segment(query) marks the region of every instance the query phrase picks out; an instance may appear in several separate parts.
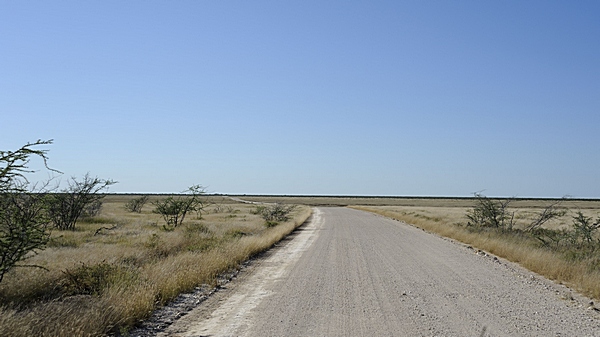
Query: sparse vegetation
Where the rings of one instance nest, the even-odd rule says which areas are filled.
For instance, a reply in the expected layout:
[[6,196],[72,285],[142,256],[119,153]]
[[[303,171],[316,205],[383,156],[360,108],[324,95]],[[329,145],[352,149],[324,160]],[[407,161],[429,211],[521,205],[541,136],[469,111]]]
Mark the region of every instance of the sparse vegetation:
[[[507,211],[509,202],[494,200],[476,193],[476,201],[474,207],[468,211],[466,215],[469,220],[466,225],[480,230],[486,227],[508,231],[513,235],[520,235],[529,238],[535,238],[542,242],[544,248],[553,249],[568,256],[573,256],[573,250],[585,250],[593,252],[600,249],[600,239],[595,233],[600,226],[600,216],[594,224],[592,217],[586,216],[579,210],[572,218],[572,228],[551,229],[542,227],[542,225],[553,219],[562,217],[569,212],[565,209],[559,207],[561,200],[552,202],[538,212],[533,215],[533,220],[523,228],[513,228],[515,210]],[[509,216],[510,215],[510,220],[505,221]]]
[[[239,266],[245,260],[269,248],[303,222],[310,214],[310,207],[296,207],[287,220],[272,228],[266,228],[262,217],[253,213],[254,206],[223,200],[225,208],[230,208],[238,217],[230,218],[228,213],[205,212],[202,220],[187,218],[182,224],[170,231],[162,230],[161,215],[150,212],[136,213],[128,212],[124,206],[133,196],[108,195],[104,200],[101,213],[93,219],[102,219],[101,223],[78,221],[76,231],[54,229],[48,244],[53,249],[47,249],[32,257],[30,263],[42,266],[47,270],[32,268],[9,271],[0,285],[0,330],[4,336],[101,336],[119,332],[125,336],[130,327],[150,314],[154,308],[166,303],[180,294],[203,284],[216,286],[218,275]],[[95,234],[99,228],[112,228]],[[210,205],[210,196],[203,196]]]
[[[85,218],[76,218],[77,227],[56,228],[50,235],[47,209],[48,191],[42,187],[34,193],[22,174],[27,172],[28,156],[21,157],[20,161],[8,162],[16,171],[1,171],[0,184],[11,187],[1,191],[0,224],[21,223],[32,234],[27,252],[39,251],[38,255],[26,254],[28,264],[44,268],[5,269],[0,277],[0,332],[12,336],[100,336],[118,332],[126,336],[128,329],[158,306],[164,304],[179,294],[203,284],[217,285],[217,275],[238,266],[244,260],[270,247],[303,222],[310,214],[309,207],[288,205],[278,202],[268,205],[253,206],[222,199],[215,204],[200,186],[192,186],[187,194],[170,197],[172,201],[188,201],[197,196],[201,201],[172,220],[159,212],[128,212],[125,205],[133,201],[131,196],[109,196]],[[360,208],[395,218],[464,242],[516,262],[536,272],[574,287],[592,297],[600,299],[600,242],[599,237],[600,217],[588,208],[568,214],[564,201],[522,206],[524,202],[515,199],[499,200],[477,195],[470,201],[475,207],[467,207],[464,200],[444,200],[448,207],[420,207],[414,199],[396,200],[392,202],[410,204],[402,207],[373,206]],[[330,198],[321,203],[359,203],[358,199]],[[28,206],[28,213],[13,212],[11,204]],[[45,151],[31,152],[31,146],[42,143],[27,144],[25,154],[45,155]],[[185,217],[190,212],[198,212],[196,218]],[[162,201],[150,196],[146,201],[153,198],[155,207]],[[360,199],[377,204],[378,199]],[[206,210],[207,205],[215,205],[211,211]],[[18,184],[9,184],[11,176]],[[41,251],[46,245],[53,248]]]
[[[210,204],[201,185],[192,186],[183,194],[155,201],[155,212],[142,214],[141,209],[149,197],[137,199],[114,197],[108,206],[103,203],[105,196],[102,192],[115,182],[85,175],[81,181],[71,177],[67,188],[55,193],[47,188],[48,184],[31,185],[24,174],[33,172],[27,167],[31,156],[38,156],[46,163],[46,150],[36,150],[35,146],[51,144],[51,140],[29,143],[15,151],[0,151],[0,200],[0,312],[0,331],[7,336],[101,336],[118,332],[126,335],[128,329],[141,319],[147,317],[156,306],[164,304],[179,294],[202,284],[216,286],[218,275],[234,268],[252,256],[269,248],[303,222],[311,214],[308,207],[297,209],[286,206],[284,215],[277,218],[281,224],[275,228],[265,228],[261,217],[251,213],[251,206],[233,204],[221,205],[226,215],[215,214],[207,215],[206,223],[200,221],[205,207]],[[197,212],[194,221],[184,222],[189,212]],[[157,224],[159,214],[167,224],[161,228]],[[14,270],[16,265],[40,267]],[[27,258],[27,265],[17,264]]]

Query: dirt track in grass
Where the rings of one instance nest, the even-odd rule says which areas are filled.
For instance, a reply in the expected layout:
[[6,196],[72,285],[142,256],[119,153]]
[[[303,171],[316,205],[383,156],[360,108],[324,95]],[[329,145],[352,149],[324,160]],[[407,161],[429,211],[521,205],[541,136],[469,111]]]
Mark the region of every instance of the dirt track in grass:
[[597,311],[589,308],[589,301],[566,288],[527,271],[514,264],[399,222],[364,212],[343,208],[315,208],[314,219],[260,259],[255,261],[235,279],[196,308],[172,324],[161,336],[600,336],[600,318]]

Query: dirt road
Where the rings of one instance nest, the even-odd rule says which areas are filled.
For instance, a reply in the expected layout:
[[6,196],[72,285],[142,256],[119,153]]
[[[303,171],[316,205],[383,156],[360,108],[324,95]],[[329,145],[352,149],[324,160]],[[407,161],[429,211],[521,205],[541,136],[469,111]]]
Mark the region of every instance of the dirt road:
[[263,259],[258,261],[249,271],[212,297],[197,309],[179,320],[164,332],[165,336],[480,336],[600,336],[600,319],[597,310],[587,308],[590,301],[571,293],[566,287],[554,284],[515,265],[402,223],[367,213],[344,208],[322,208],[315,210],[313,221]]

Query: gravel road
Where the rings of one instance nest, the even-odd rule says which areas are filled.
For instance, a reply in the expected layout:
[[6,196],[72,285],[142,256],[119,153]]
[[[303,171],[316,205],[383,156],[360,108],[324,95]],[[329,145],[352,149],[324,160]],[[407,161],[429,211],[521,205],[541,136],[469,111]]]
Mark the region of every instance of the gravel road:
[[513,264],[397,221],[346,208],[315,208],[313,220],[235,279],[197,308],[178,320],[160,335],[166,336],[482,336],[600,336],[600,316],[587,299]]

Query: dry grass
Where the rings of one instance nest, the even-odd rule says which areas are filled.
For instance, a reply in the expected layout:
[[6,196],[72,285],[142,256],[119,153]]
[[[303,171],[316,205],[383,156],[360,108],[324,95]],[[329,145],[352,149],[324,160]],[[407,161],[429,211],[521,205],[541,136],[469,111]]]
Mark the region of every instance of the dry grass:
[[173,231],[164,231],[161,217],[151,212],[153,207],[149,202],[140,214],[126,212],[123,204],[136,196],[107,196],[101,214],[90,221],[77,224],[77,231],[54,231],[48,248],[28,260],[28,264],[36,264],[48,269],[30,268],[18,268],[11,271],[0,285],[0,329],[2,335],[17,336],[101,336],[130,327],[140,320],[145,318],[159,305],[165,304],[182,292],[190,291],[203,284],[216,285],[218,275],[238,267],[240,263],[269,248],[305,221],[310,215],[310,207],[302,206],[295,210],[290,221],[268,229],[260,217],[251,213],[255,206],[235,203],[225,199],[214,197],[221,205],[219,214],[214,212],[218,207],[212,205],[199,220],[196,214],[190,214],[182,226]]
[[[517,233],[501,233],[492,231],[476,232],[462,225],[466,222],[465,214],[469,207],[394,206],[353,206],[352,208],[368,211],[408,223],[434,233],[457,240],[519,264],[528,269],[555,281],[569,286],[590,297],[600,300],[600,270],[592,264],[598,260],[588,259],[576,261],[566,259],[564,254],[541,247],[534,239]],[[517,226],[522,228],[533,219],[533,217],[543,204],[539,202],[535,204],[530,204],[516,209],[515,218],[517,222]],[[566,228],[571,225],[573,212],[546,225],[550,229]],[[600,212],[594,201],[593,205],[587,204],[581,205],[575,210],[580,211],[589,216],[597,217]]]

